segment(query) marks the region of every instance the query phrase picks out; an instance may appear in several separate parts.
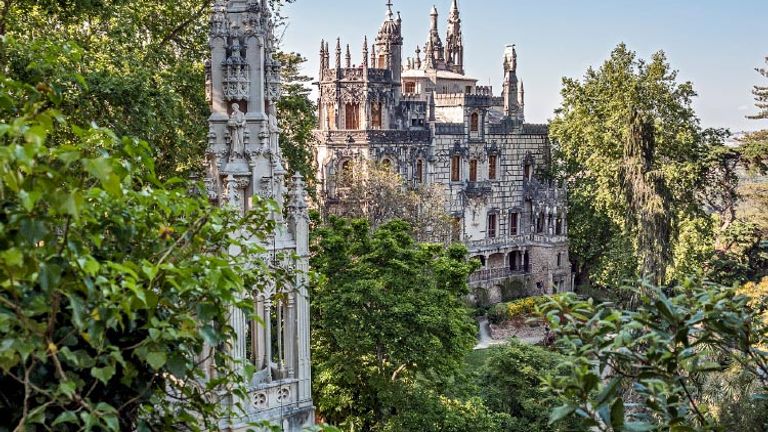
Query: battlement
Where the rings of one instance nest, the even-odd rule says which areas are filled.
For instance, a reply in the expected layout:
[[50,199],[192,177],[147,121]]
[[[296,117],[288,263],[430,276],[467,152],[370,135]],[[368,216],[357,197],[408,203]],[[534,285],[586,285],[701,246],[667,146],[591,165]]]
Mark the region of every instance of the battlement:
[[326,69],[321,72],[321,82],[348,81],[372,82],[379,83],[389,83],[393,80],[391,71],[387,69],[371,68],[365,68],[361,65],[356,67],[335,69]]

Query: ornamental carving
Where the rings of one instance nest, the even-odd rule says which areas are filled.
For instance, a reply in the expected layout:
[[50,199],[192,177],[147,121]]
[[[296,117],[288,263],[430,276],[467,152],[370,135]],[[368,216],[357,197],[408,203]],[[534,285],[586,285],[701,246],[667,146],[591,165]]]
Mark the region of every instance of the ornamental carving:
[[356,85],[351,86],[345,86],[341,91],[341,96],[340,98],[343,103],[361,103],[365,101],[364,91],[362,86]]
[[224,77],[223,86],[224,98],[228,101],[243,100],[247,100],[249,96],[250,88],[249,66],[241,54],[242,48],[240,44],[239,39],[235,38],[230,49],[230,55],[224,63]]

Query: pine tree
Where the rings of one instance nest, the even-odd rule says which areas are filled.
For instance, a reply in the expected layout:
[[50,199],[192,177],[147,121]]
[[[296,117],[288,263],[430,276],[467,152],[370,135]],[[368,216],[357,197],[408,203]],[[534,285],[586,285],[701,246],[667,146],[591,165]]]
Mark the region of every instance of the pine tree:
[[[761,86],[755,85],[752,92],[755,99],[755,106],[759,109],[759,113],[748,117],[750,119],[768,119],[768,86]],[[768,78],[768,68],[756,68],[755,70],[763,76],[763,77]],[[765,59],[766,64],[768,64],[768,56]]]

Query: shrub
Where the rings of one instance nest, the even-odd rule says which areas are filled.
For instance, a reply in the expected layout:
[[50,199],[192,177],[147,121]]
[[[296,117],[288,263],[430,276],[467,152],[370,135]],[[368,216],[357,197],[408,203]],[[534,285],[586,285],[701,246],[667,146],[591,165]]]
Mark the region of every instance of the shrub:
[[497,304],[489,310],[488,317],[489,321],[496,324],[518,318],[522,318],[529,315],[533,314],[538,306],[546,302],[548,297],[544,296],[536,296],[516,300],[511,302]]

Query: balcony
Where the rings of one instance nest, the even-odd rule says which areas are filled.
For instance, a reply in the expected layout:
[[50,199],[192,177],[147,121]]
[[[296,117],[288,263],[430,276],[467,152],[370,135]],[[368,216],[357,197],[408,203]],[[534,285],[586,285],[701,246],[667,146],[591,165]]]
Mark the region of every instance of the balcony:
[[477,271],[470,275],[469,282],[472,283],[484,282],[507,279],[516,276],[523,276],[527,273],[522,270],[512,270],[506,267],[497,268],[483,269]]
[[467,182],[464,192],[469,197],[477,197],[489,194],[492,192],[493,188],[492,183],[486,180],[487,181],[471,181]]

